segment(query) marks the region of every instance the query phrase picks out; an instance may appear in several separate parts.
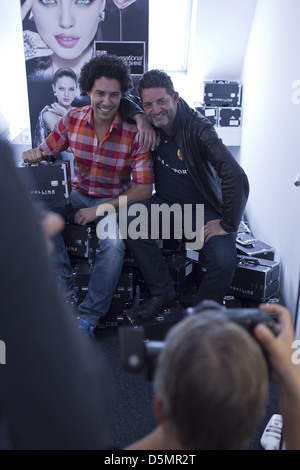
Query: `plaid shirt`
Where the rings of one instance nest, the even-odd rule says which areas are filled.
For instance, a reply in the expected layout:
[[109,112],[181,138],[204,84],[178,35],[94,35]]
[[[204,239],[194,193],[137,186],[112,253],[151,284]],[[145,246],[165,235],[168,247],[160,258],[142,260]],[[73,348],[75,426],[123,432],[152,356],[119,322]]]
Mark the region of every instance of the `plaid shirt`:
[[139,135],[135,124],[130,124],[123,120],[118,112],[109,128],[99,145],[93,122],[93,111],[91,105],[71,110],[58,121],[51,133],[40,146],[41,150],[55,156],[70,147],[74,155],[74,177],[71,185],[77,190],[92,196],[105,197],[117,197],[132,187],[132,183],[153,183],[152,159],[149,153],[143,151],[138,141]]

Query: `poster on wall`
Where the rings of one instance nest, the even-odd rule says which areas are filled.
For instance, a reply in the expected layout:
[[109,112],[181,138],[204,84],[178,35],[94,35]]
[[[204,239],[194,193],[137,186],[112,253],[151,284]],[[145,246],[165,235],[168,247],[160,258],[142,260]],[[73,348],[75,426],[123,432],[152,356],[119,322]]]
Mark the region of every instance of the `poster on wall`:
[[136,77],[140,78],[145,71],[145,42],[131,41],[116,42],[110,41],[109,42],[101,41],[102,42],[95,41],[94,48],[95,46],[95,57],[104,54],[115,55],[120,57],[130,66],[132,78]]
[[[113,54],[124,57],[130,65],[135,88],[140,76],[147,70],[148,62],[148,36],[149,0],[62,0],[50,2],[46,0],[20,0],[22,20],[30,119],[31,127],[32,147],[37,147],[51,131],[56,120],[71,108],[86,105],[88,98],[81,96],[77,81],[83,65],[96,55],[103,53]],[[62,155],[62,158],[68,158],[68,155]]]

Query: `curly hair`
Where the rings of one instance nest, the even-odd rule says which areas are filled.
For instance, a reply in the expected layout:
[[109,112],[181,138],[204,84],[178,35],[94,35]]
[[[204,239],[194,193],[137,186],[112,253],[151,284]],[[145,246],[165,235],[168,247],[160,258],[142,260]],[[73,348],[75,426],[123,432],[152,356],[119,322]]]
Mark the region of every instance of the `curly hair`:
[[79,82],[82,96],[86,96],[93,88],[95,80],[102,77],[105,77],[109,79],[115,79],[120,83],[122,95],[124,95],[132,88],[133,84],[130,72],[130,67],[126,64],[124,60],[119,57],[112,55],[103,54],[92,59],[82,67]]
[[143,77],[139,80],[138,87],[138,91],[140,98],[143,89],[148,88],[155,88],[159,87],[161,88],[165,88],[169,95],[173,96],[175,92],[173,83],[169,75],[167,75],[163,70],[154,69],[144,73]]

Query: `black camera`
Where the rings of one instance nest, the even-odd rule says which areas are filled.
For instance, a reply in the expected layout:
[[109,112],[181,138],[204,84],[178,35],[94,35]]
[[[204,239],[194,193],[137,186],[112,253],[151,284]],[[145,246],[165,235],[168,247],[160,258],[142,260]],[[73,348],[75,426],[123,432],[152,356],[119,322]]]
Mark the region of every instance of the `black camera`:
[[[125,326],[119,328],[119,335],[121,355],[121,361],[124,368],[129,371],[134,372],[146,371],[147,378],[152,381],[158,356],[163,349],[165,345],[164,341],[155,341],[145,339],[144,327],[133,327]],[[253,330],[256,325],[260,323],[265,324],[272,332],[276,337],[279,332],[279,326],[278,321],[275,315],[271,315],[257,308],[237,308],[229,309],[213,301],[203,301],[194,307],[191,307],[185,310],[185,316],[200,314],[205,311],[211,311],[215,315],[222,317],[235,322],[242,326],[251,334],[253,334]]]
[[194,307],[191,307],[186,310],[187,315],[199,314],[207,310],[213,311],[215,315],[231,320],[239,324],[248,330],[251,335],[255,326],[260,323],[264,323],[276,336],[279,332],[279,327],[277,319],[275,315],[271,315],[263,311],[258,308],[235,308],[229,309],[213,301],[203,301]]

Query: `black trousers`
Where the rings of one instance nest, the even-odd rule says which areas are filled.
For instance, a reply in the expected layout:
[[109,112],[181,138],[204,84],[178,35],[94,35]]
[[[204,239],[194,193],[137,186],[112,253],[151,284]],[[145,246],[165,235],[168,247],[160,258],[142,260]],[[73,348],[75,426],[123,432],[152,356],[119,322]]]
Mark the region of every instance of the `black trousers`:
[[[196,304],[202,300],[213,300],[222,303],[224,297],[227,293],[231,285],[237,261],[237,255],[235,242],[236,238],[236,232],[225,235],[212,237],[208,242],[204,244],[201,250],[201,259],[204,259],[207,268],[203,279],[198,290],[196,298]],[[146,207],[148,215],[148,237],[143,239],[134,239],[128,236],[125,242],[128,248],[132,251],[139,266],[144,279],[150,291],[151,295],[158,295],[168,290],[172,283],[172,279],[161,250],[155,240],[151,238],[151,221],[153,224],[153,217],[151,220],[151,206],[156,205],[166,204],[166,202],[154,195],[151,199],[140,202]],[[204,223],[220,218],[216,212],[209,208],[204,207]],[[134,216],[128,216],[128,226],[134,220]],[[174,236],[173,230],[170,230],[170,237]],[[195,219],[192,224],[195,226]],[[194,220],[196,215],[193,214]]]

